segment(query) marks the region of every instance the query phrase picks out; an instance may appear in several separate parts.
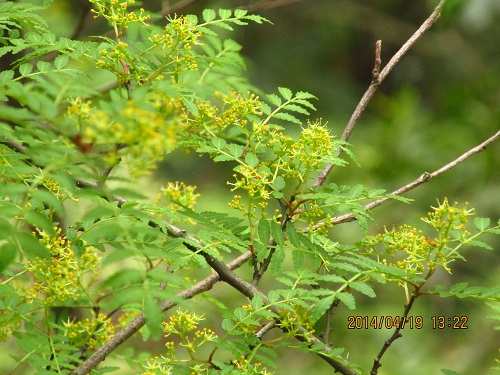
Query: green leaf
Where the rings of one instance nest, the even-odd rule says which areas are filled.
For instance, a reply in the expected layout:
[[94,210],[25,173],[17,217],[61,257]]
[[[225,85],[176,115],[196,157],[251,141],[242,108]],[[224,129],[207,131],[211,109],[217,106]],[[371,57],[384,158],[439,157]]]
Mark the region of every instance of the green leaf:
[[234,160],[234,157],[224,154],[220,154],[222,155],[218,155],[212,159],[216,162],[226,161],[230,161]]
[[310,112],[303,108],[303,107],[293,104],[288,104],[284,106],[283,105],[283,109],[299,113],[306,115],[310,115]]
[[360,282],[351,282],[350,284],[349,282],[349,287],[362,293],[372,298],[376,297],[376,295],[372,287],[366,283]]
[[300,91],[296,93],[296,98],[299,99],[317,99],[316,96],[313,95],[307,92],[304,92]]
[[19,243],[26,254],[46,259],[50,258],[50,254],[48,250],[41,244],[39,240],[30,233],[22,231],[17,233],[16,237]]
[[30,211],[25,211],[24,216],[24,220],[33,227],[46,232],[52,235],[54,234],[53,224],[50,218],[38,211],[32,210],[28,210]]
[[352,187],[349,192],[349,195],[351,199],[355,199],[359,197],[360,197],[364,190],[364,186],[359,184]]
[[328,296],[326,297],[321,299],[317,302],[314,305],[311,310],[310,315],[313,324],[317,322],[326,312],[332,305],[336,298],[336,293],[335,293]]
[[282,228],[276,221],[272,220],[270,222],[270,229],[272,236],[274,240],[279,246],[283,246],[284,242],[284,238]]
[[276,113],[275,113],[273,117],[279,119],[283,120],[300,125],[302,124],[302,121],[301,121],[294,116],[288,113],[280,112]]
[[111,241],[115,240],[123,231],[123,227],[115,221],[100,221],[93,226],[92,229],[82,234],[82,239],[88,242],[93,245],[99,244],[102,240]]
[[283,247],[277,247],[274,252],[273,256],[271,260],[270,269],[272,274],[275,275],[280,271],[282,266],[285,259],[285,251]]
[[238,159],[242,155],[244,151],[244,147],[240,145],[233,143],[232,142],[229,146],[229,153],[236,159]]
[[355,300],[353,296],[349,293],[343,293],[345,292],[336,294],[336,297],[348,307],[349,309],[354,310],[355,308]]
[[270,115],[272,111],[270,106],[267,103],[263,102],[262,101],[261,106],[262,112],[266,115]]
[[326,281],[327,282],[339,283],[343,284],[347,281],[343,278],[337,275],[331,274],[328,274],[324,275],[318,275],[318,280]]
[[204,9],[202,13],[203,19],[208,23],[215,19],[216,18],[216,14],[214,10],[210,9]]
[[113,290],[122,288],[127,285],[138,284],[142,282],[143,278],[143,272],[139,270],[135,269],[121,269],[113,274],[102,283],[101,288],[108,288]]
[[283,97],[284,99],[288,101],[289,100],[292,98],[293,94],[291,90],[287,88],[283,87],[278,87],[279,94],[280,93]]
[[236,9],[235,11],[234,9],[234,17],[238,18],[242,18],[247,14],[247,10],[240,9]]
[[446,375],[458,375],[460,374],[455,371],[447,369],[441,369],[441,372]]
[[306,100],[296,99],[295,98],[294,103],[302,104],[301,105],[309,108],[313,110],[316,110],[316,108],[313,104]]
[[99,367],[99,372],[102,373],[110,373],[115,372],[121,369],[121,367],[115,366],[106,366],[104,367]]
[[257,227],[257,231],[260,239],[262,243],[267,245],[269,241],[270,237],[270,228],[268,220],[264,218],[262,218],[259,222]]
[[22,64],[19,68],[19,72],[21,76],[25,76],[30,74],[31,73],[33,69],[33,65],[30,63],[24,63],[26,64]]
[[0,246],[0,275],[9,265],[9,264],[13,262],[17,254],[17,247],[14,245],[10,243],[4,243],[4,244]]
[[189,112],[191,112],[194,116],[198,116],[199,113],[197,105],[192,101],[188,99],[185,97],[183,97],[182,100],[183,105],[184,105]]
[[221,19],[226,19],[231,17],[232,13],[232,11],[228,9],[219,9],[219,12],[218,12]]
[[463,291],[468,285],[468,283],[467,282],[463,282],[454,285],[450,288],[450,292],[455,293],[457,293]]
[[475,217],[474,220],[474,224],[476,228],[480,231],[483,231],[487,229],[490,225],[491,220],[489,218]]
[[55,195],[50,192],[46,190],[38,189],[35,190],[31,192],[33,199],[38,200],[52,209],[59,215],[64,215],[64,210],[62,204],[57,198]]
[[224,49],[228,51],[238,52],[239,51],[242,49],[242,46],[238,43],[235,41],[231,39],[226,39],[225,41],[224,39],[223,45]]
[[[276,277],[276,280],[281,283],[288,287],[293,287],[294,283],[293,280],[290,279],[285,277]],[[269,295],[269,299],[271,295],[271,293],[270,292]],[[271,301],[271,299],[270,298],[270,301],[273,302],[275,301]]]
[[253,308],[254,311],[256,311],[262,308],[264,304],[263,296],[260,294],[256,294],[253,298],[251,304]]
[[63,54],[58,56],[54,59],[54,65],[58,71],[66,67],[69,61],[69,57],[68,56]]
[[353,265],[347,263],[337,262],[331,265],[333,268],[342,270],[354,273],[358,273],[359,271],[359,269]]
[[245,163],[249,165],[251,167],[255,167],[258,165],[259,161],[258,157],[254,154],[248,151],[245,157]]
[[150,331],[153,338],[159,338],[162,331],[162,312],[156,300],[151,293],[145,293],[144,300],[144,313],[146,324]]
[[286,231],[291,244],[296,248],[300,248],[300,239],[296,229],[293,223],[289,221],[288,221],[286,225]]
[[253,21],[260,24],[264,22],[264,21],[272,24],[272,22],[271,22],[267,19],[258,15],[247,15],[245,18]]
[[304,258],[304,252],[301,250],[295,249],[293,250],[292,251],[292,258],[294,265],[295,269],[298,269],[302,267],[303,266]]
[[279,191],[286,187],[286,183],[283,177],[279,176],[277,176],[274,180],[272,184],[272,186],[275,190]]
[[[147,197],[143,194],[136,190],[123,187],[120,187],[112,190],[114,194],[123,198],[130,199],[146,199]],[[122,206],[122,208],[126,208],[128,207],[132,208],[138,204],[137,202],[127,202],[126,204]]]
[[75,241],[77,237],[77,233],[78,234],[75,228],[74,227],[70,227],[66,232],[66,237],[68,240],[69,241]]
[[494,248],[490,245],[482,241],[477,240],[473,240],[469,242],[468,241],[468,245],[472,246],[479,247],[489,250],[493,250]]
[[233,27],[226,23],[220,22],[215,22],[217,23],[212,23],[213,26],[221,28],[226,30],[233,31],[234,29]]
[[14,76],[14,71],[10,70],[7,70],[0,72],[0,84],[4,84],[12,80]]
[[282,100],[277,95],[273,94],[269,94],[268,93],[267,98],[270,102],[272,104],[276,106],[280,106],[282,104]]
[[38,70],[38,71],[43,72],[47,72],[50,68],[50,63],[49,63],[45,61],[38,61],[36,65]]
[[226,146],[226,142],[224,139],[217,137],[213,137],[211,141],[212,143],[217,149],[221,150]]

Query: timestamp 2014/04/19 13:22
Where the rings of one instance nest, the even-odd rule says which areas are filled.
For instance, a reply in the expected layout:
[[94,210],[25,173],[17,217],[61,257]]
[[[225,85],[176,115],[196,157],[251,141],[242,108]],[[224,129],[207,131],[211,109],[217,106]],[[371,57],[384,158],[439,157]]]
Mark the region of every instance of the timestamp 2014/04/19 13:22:
[[425,325],[423,316],[372,316],[350,316],[347,318],[348,322],[348,329],[370,329],[368,328],[378,329],[387,328],[385,329],[400,328],[421,329],[425,326],[434,329],[468,329],[467,323],[468,321],[468,316],[454,316],[450,317],[442,316],[430,316],[430,326]]

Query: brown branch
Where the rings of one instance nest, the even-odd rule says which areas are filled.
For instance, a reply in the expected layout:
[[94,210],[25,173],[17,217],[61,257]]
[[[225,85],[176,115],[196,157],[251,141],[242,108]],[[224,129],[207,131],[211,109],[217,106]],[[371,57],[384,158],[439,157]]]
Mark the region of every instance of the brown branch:
[[[270,304],[267,296],[263,293],[254,285],[246,281],[234,273],[233,270],[246,262],[252,255],[250,251],[243,254],[234,261],[227,265],[193,245],[193,241],[203,248],[203,244],[193,237],[189,235],[183,230],[174,226],[168,225],[166,228],[169,235],[173,237],[189,239],[184,244],[187,248],[198,253],[203,256],[212,269],[216,271],[218,275],[213,275],[178,295],[180,298],[189,298],[211,288],[218,281],[224,281],[244,295],[251,299],[259,294],[265,303]],[[142,314],[130,323],[127,329],[114,336],[111,340],[98,350],[81,365],[71,373],[73,375],[83,375],[88,373],[101,362],[113,351],[142,327],[145,323],[145,319]],[[334,370],[344,375],[359,375],[349,368],[341,362],[341,358],[335,359],[330,357],[326,351],[316,353],[324,360],[331,365]],[[296,331],[295,338],[301,342],[305,342],[311,345],[324,345],[322,341],[302,327],[296,327]],[[175,302],[165,302],[161,307],[163,311],[175,306]],[[270,306],[269,310],[279,316],[279,309],[275,306]],[[279,325],[279,319],[277,321]]]
[[[425,172],[419,177],[413,181],[392,192],[391,195],[401,195],[410,191],[422,184],[429,181],[447,171],[475,154],[485,150],[488,145],[500,138],[500,131],[499,131],[477,146],[469,150],[454,160],[431,173]],[[356,221],[354,214],[350,213],[332,218],[331,224],[338,224],[348,222]],[[393,198],[387,197],[372,202],[364,207],[366,210],[370,210],[392,199]],[[315,225],[313,228],[316,229],[324,225],[324,220]],[[308,232],[311,228],[305,228],[304,231]]]
[[[88,373],[124,342],[136,333],[141,328],[145,325],[145,316],[142,314],[137,317],[124,328],[114,336],[104,345],[96,351],[90,357],[71,373],[73,375],[83,375]],[[191,287],[177,294],[180,299],[189,299],[199,294],[209,290],[219,281],[219,274],[212,274]],[[228,263],[226,267],[231,270],[235,269],[246,263],[249,257],[249,253],[245,253],[236,258],[232,262]],[[161,310],[164,312],[176,306],[178,302],[165,301],[160,306]]]
[[[441,0],[432,13],[422,24],[419,28],[404,44],[389,61],[385,67],[379,72],[381,62],[380,58],[381,48],[381,41],[377,41],[375,55],[375,65],[372,74],[372,80],[370,85],[355,109],[340,139],[344,142],[348,140],[359,118],[364,111],[379,86],[400,60],[424,33],[431,27],[432,27],[439,17],[441,11],[447,0]],[[317,177],[313,186],[319,186],[323,185],[332,169],[334,164],[326,164],[322,172]],[[342,155],[342,150],[340,150],[337,156]]]
[[378,375],[378,370],[382,365],[380,361],[382,357],[387,350],[392,344],[396,339],[403,337],[400,331],[404,328],[404,324],[407,320],[408,315],[411,309],[414,302],[419,295],[417,290],[412,296],[409,302],[405,306],[403,316],[399,325],[389,339],[385,341],[383,346],[378,354],[374,359],[374,364],[370,373],[370,375]]

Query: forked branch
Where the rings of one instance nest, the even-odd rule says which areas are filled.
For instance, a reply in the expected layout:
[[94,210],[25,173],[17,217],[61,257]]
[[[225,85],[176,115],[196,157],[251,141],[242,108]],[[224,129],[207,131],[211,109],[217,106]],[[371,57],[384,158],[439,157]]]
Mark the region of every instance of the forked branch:
[[[359,118],[367,106],[379,86],[400,60],[408,51],[437,20],[447,0],[441,0],[432,13],[423,23],[419,28],[404,44],[389,61],[385,67],[380,72],[381,60],[381,41],[376,41],[375,60],[374,68],[372,72],[372,80],[370,85],[356,107],[340,139],[344,141],[348,140]],[[326,164],[322,172],[317,177],[313,185],[318,186],[323,185],[332,169],[334,164]],[[343,152],[340,149],[338,156]]]

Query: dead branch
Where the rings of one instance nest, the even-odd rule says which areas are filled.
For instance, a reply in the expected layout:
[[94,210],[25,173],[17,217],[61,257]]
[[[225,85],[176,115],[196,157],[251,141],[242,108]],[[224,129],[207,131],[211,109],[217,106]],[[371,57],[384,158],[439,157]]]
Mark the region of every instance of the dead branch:
[[[404,44],[389,61],[385,67],[379,72],[381,62],[380,58],[381,48],[381,41],[377,41],[375,53],[375,65],[372,74],[372,80],[370,85],[358,104],[355,109],[340,139],[344,141],[348,140],[359,118],[375,93],[378,87],[401,59],[408,51],[437,20],[447,0],[441,0],[432,13],[423,23],[419,28]],[[323,185],[332,169],[334,164],[326,164],[322,172],[317,177],[313,185],[318,186]],[[342,155],[342,150],[339,150],[338,156]]]

